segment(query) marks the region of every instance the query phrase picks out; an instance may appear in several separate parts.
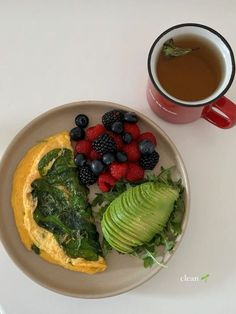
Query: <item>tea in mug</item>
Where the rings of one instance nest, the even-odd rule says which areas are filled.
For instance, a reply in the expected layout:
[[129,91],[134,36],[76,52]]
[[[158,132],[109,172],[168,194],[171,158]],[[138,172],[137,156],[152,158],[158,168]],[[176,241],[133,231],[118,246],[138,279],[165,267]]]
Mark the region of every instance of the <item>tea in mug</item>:
[[205,39],[195,35],[184,35],[172,39],[175,47],[180,47],[180,51],[185,49],[189,49],[188,53],[174,56],[166,55],[163,49],[157,60],[156,70],[158,79],[162,87],[172,96],[180,100],[189,101],[196,101],[204,99],[211,95],[218,87],[224,74],[223,58],[213,44]]

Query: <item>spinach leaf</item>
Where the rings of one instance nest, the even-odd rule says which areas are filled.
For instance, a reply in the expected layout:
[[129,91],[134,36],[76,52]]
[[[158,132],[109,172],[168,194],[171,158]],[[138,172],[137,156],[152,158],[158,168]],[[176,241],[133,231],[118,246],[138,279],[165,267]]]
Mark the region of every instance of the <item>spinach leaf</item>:
[[32,250],[35,254],[40,255],[40,249],[33,243],[31,247]]
[[86,238],[81,237],[78,239],[74,239],[72,238],[64,244],[63,242],[62,246],[65,252],[69,257],[74,258],[87,256],[85,258],[91,261],[94,261],[98,259],[98,255],[95,250],[96,247],[98,251],[99,250],[98,245],[98,241],[91,240]]
[[48,167],[52,164],[59,155],[61,151],[61,149],[54,149],[45,155],[40,161],[38,165],[38,169],[41,176],[45,176],[46,175],[48,171]]
[[54,237],[67,255],[72,258],[82,257],[88,260],[97,260],[101,254],[101,248],[99,242],[99,236],[95,226],[91,208],[87,198],[88,194],[88,189],[79,182],[76,168],[73,162],[73,158],[72,151],[68,149],[54,149],[44,156],[39,162],[38,167],[41,177],[32,182],[32,195],[38,202],[33,214],[34,219],[39,226],[53,233]]

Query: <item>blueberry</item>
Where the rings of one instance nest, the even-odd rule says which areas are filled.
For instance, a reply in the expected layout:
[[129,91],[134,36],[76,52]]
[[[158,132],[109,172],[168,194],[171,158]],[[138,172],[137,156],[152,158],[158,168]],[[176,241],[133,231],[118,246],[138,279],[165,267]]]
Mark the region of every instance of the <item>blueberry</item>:
[[111,129],[114,133],[121,134],[123,131],[123,126],[122,122],[118,121],[117,121],[113,123],[111,127]]
[[124,143],[128,144],[131,143],[131,142],[133,138],[131,134],[129,133],[124,133],[122,137]]
[[85,133],[83,129],[79,127],[76,127],[72,129],[71,128],[70,135],[71,140],[77,141],[83,139],[85,137]]
[[85,128],[88,126],[89,120],[87,116],[83,114],[78,114],[80,115],[77,115],[75,119],[75,123],[78,127]]
[[75,165],[78,166],[82,167],[83,166],[86,164],[86,160],[84,155],[80,153],[76,155],[74,159]]
[[153,153],[155,149],[155,145],[150,141],[146,139],[145,139],[141,141],[140,141],[139,145],[139,149],[141,153],[142,154],[147,155]]
[[136,114],[133,112],[126,112],[124,115],[124,121],[131,123],[136,123],[138,122],[138,118]]
[[102,160],[105,165],[109,165],[110,164],[114,161],[115,161],[115,159],[114,155],[110,153],[107,153],[103,155]]
[[117,152],[116,154],[116,158],[118,162],[126,162],[127,160],[128,159],[126,154],[122,152]]
[[94,160],[92,161],[90,166],[93,173],[97,175],[104,171],[105,170],[105,166],[103,164],[100,160]]

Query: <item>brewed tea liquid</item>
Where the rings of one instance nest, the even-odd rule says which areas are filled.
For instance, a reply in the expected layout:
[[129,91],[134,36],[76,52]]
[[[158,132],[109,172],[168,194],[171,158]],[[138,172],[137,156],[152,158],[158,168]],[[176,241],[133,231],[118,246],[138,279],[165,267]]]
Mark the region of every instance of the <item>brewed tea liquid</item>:
[[173,38],[176,47],[187,48],[199,48],[186,55],[175,57],[166,57],[162,52],[158,57],[156,70],[159,81],[163,88],[171,95],[181,100],[190,101],[195,101],[203,99],[211,95],[216,90],[219,85],[223,75],[223,61],[219,53],[213,45],[200,37],[196,36],[185,36],[181,37]]

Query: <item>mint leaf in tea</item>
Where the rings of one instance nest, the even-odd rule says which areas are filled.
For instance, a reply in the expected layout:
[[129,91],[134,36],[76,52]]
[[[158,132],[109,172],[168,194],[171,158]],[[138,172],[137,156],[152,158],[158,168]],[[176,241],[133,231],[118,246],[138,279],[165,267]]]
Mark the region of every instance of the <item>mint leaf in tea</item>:
[[188,101],[196,101],[204,99],[211,95],[216,90],[220,83],[223,76],[224,63],[223,58],[214,44],[202,37],[195,35],[181,35],[164,43],[163,49],[159,55],[156,66],[156,74],[161,85],[167,93],[179,100]]
[[170,39],[164,43],[163,48],[163,52],[166,57],[176,57],[185,55],[195,50],[199,49],[198,47],[196,48],[185,48],[177,47],[175,46],[173,38]]

